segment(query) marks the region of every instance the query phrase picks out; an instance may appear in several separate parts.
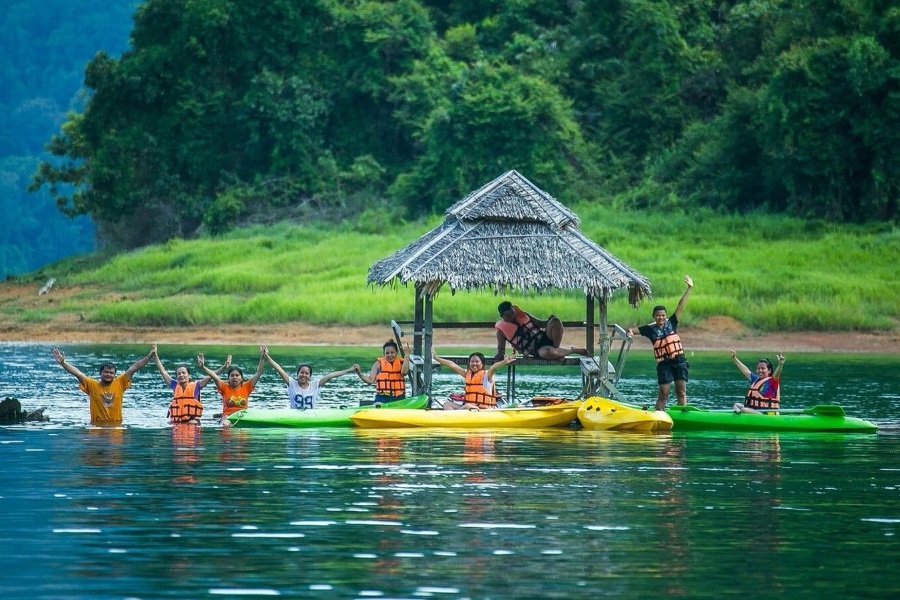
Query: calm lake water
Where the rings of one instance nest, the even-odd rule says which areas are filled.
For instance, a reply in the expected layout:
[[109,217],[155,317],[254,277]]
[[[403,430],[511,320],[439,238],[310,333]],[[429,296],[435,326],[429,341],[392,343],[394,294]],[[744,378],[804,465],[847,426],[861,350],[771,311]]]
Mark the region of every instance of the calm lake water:
[[[222,430],[215,427],[172,429],[164,423],[168,392],[152,365],[137,375],[124,403],[125,428],[90,428],[86,396],[77,391],[77,381],[53,362],[46,345],[0,344],[0,396],[17,396],[28,409],[46,406],[52,422],[0,428],[0,508],[4,517],[0,533],[7,569],[0,581],[0,598],[209,598],[282,596],[300,598],[491,598],[700,597],[887,598],[900,593],[900,418],[900,356],[788,355],[783,382],[785,407],[840,402],[850,414],[877,421],[879,434],[626,434],[567,430],[476,432],[384,430]],[[725,352],[693,354],[689,400],[704,407],[728,407],[746,388]],[[368,369],[378,349],[272,348],[272,355],[291,371],[300,360],[312,360],[316,375],[357,362]],[[69,361],[93,375],[101,361],[112,360],[122,371],[148,349],[134,346],[66,346]],[[555,368],[552,373],[519,372],[520,395],[575,395],[581,386],[577,373]],[[631,356],[621,388],[637,403],[655,398],[652,361],[646,354]],[[372,393],[354,375],[333,380],[323,391],[323,405],[353,404]],[[252,406],[286,406],[286,394],[280,378],[269,368],[251,399]],[[245,372],[254,370],[258,355],[253,348],[204,348],[208,359],[218,364],[231,349]],[[191,360],[198,347],[161,347],[166,367]],[[460,379],[442,373],[434,386],[439,395],[458,390]],[[217,406],[212,388],[204,393],[208,409]]]

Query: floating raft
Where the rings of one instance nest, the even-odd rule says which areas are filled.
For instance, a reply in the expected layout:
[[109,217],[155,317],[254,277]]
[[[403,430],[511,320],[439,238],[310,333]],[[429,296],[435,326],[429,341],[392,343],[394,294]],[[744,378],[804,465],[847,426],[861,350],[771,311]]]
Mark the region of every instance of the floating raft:
[[736,431],[759,432],[825,432],[848,433],[872,433],[877,431],[877,425],[869,420],[846,416],[844,409],[838,405],[819,405],[804,409],[781,409],[778,414],[752,413],[735,413],[732,409],[714,410],[707,410],[688,405],[669,408],[667,412],[674,422],[673,431]]
[[330,408],[316,408],[303,410],[286,408],[282,409],[246,409],[232,414],[228,418],[234,427],[247,428],[303,428],[326,427],[351,427],[353,424],[350,418],[354,413],[363,409],[376,411],[385,410],[389,407],[420,410],[428,404],[428,396],[421,395],[405,399],[381,404],[381,408],[376,408],[353,406]]
[[584,401],[577,413],[578,419],[585,429],[645,432],[667,432],[673,429],[673,419],[664,411],[649,410],[625,404],[603,397],[591,397]]
[[468,410],[418,410],[389,408],[360,410],[351,415],[351,419],[355,425],[365,428],[405,428],[420,427],[470,429],[529,428],[543,428],[566,425],[576,418],[581,401],[572,401],[545,406],[502,409]]

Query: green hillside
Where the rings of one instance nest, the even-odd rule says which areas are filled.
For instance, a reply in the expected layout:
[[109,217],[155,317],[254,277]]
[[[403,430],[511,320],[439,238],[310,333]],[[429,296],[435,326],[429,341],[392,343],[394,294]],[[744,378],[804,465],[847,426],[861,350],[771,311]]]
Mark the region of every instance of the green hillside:
[[[98,255],[72,257],[21,279],[40,283],[55,276],[57,289],[70,290],[63,301],[48,300],[40,308],[23,311],[13,305],[0,305],[7,321],[42,321],[61,311],[81,315],[88,322],[136,326],[163,326],[237,324],[273,324],[294,321],[322,324],[365,325],[412,317],[412,288],[366,288],[368,266],[422,235],[441,221],[435,217],[426,222],[394,224],[386,233],[374,233],[369,226],[298,225],[286,222],[237,230],[220,237],[173,241],[110,257]],[[845,330],[895,329],[900,323],[900,280],[896,276],[896,259],[900,254],[900,230],[892,226],[837,225],[764,215],[724,216],[705,211],[648,214],[583,204],[577,207],[584,233],[651,280],[655,299],[634,310],[624,296],[614,297],[610,307],[610,321],[626,324],[647,322],[653,303],[675,304],[683,289],[682,274],[691,274],[696,286],[682,321],[688,325],[712,316],[730,316],[756,331]],[[444,289],[435,305],[436,320],[493,320],[498,299],[490,292],[451,294]],[[583,296],[573,292],[529,297],[527,306],[536,314],[556,313],[565,319],[583,318]]]

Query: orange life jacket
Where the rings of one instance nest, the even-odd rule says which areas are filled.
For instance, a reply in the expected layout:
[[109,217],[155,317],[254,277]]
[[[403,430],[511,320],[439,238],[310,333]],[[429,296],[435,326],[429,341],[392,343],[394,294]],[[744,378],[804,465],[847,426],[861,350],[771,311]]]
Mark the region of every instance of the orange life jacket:
[[383,357],[379,357],[380,371],[376,376],[375,380],[376,386],[376,394],[380,395],[397,397],[405,395],[405,380],[402,374],[402,359],[396,358],[392,362]]
[[[768,398],[763,396],[761,392],[765,383],[772,379],[770,376],[758,379],[750,385],[745,398],[745,406],[758,410],[778,410],[780,406],[780,389],[776,393],[776,398]],[[776,385],[779,383],[775,381]]]
[[514,305],[513,308],[516,319],[516,323],[511,323],[501,319],[495,323],[495,328],[501,331],[504,336],[515,350],[524,354],[536,354],[539,348],[537,347],[539,340],[543,338],[544,331],[534,325],[529,316]]
[[480,408],[494,408],[497,404],[497,397],[494,387],[493,382],[490,382],[491,388],[484,387],[487,373],[484,369],[474,373],[467,369],[465,375],[465,402],[477,405]]
[[674,330],[668,319],[664,327],[660,328],[654,324],[651,325],[656,335],[656,339],[653,340],[654,355],[657,362],[674,359],[684,354],[683,346],[679,336]]
[[196,382],[189,382],[185,389],[177,382],[173,390],[173,398],[169,406],[167,417],[171,423],[188,422],[192,420],[198,420],[202,416],[203,406],[198,397],[195,396],[196,390]]

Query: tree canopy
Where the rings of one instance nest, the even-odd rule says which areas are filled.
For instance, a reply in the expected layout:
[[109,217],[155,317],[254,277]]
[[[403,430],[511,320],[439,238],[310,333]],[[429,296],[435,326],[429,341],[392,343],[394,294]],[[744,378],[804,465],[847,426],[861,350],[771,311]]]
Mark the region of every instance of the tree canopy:
[[92,95],[83,110],[73,112],[47,146],[56,158],[40,164],[31,189],[48,189],[66,214],[90,215],[107,241],[126,248],[194,233],[202,226],[221,232],[259,214],[298,211],[364,220],[359,213],[390,219],[439,211],[504,170],[517,169],[564,201],[584,199],[650,208],[708,205],[731,211],[769,210],[842,221],[898,219],[900,130],[895,126],[900,109],[900,9],[885,0],[622,0],[600,3],[559,0],[513,0],[472,3],[449,0],[272,0],[262,3],[227,0],[145,0],[136,11],[129,49],[117,59],[102,51],[88,64],[84,80]]

